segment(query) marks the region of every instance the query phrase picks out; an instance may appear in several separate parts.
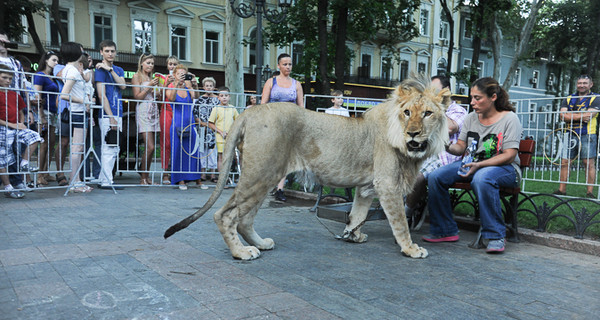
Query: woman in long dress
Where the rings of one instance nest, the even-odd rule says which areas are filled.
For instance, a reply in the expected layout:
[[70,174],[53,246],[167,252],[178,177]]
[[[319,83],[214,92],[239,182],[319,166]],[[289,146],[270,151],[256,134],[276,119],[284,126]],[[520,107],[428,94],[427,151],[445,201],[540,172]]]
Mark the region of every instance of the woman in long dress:
[[[195,129],[195,121],[193,113],[193,99],[197,98],[197,90],[198,86],[193,74],[189,73],[186,66],[181,64],[176,66],[174,71],[175,79],[175,83],[170,85],[166,92],[167,100],[172,102],[171,104],[173,111],[173,119],[171,127],[171,159],[172,167],[171,184],[178,185],[180,190],[187,190],[187,181],[196,181],[197,185],[201,187],[201,173],[200,150],[197,132]],[[186,80],[186,76],[191,76],[192,80]]]
[[[159,117],[158,107],[155,101],[160,100],[158,96],[160,91],[154,90],[159,83],[159,78],[150,78],[154,69],[154,56],[150,54],[148,55],[142,54],[139,59],[138,70],[132,79],[132,84],[135,85],[132,89],[134,97],[138,102],[136,113],[137,132],[141,135],[144,142],[145,149],[142,157],[140,173],[141,176],[140,181],[140,185],[151,185],[152,183],[149,179],[149,171],[155,149],[156,132],[160,132]],[[146,87],[137,87],[141,85]]]

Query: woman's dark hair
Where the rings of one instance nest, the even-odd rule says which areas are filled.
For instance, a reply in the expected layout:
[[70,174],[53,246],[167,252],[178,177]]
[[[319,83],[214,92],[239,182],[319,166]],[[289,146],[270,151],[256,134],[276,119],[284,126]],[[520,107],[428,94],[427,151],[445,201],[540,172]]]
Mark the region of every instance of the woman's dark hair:
[[496,80],[490,77],[485,77],[477,80],[473,83],[472,87],[477,87],[478,90],[484,93],[491,98],[495,93],[497,97],[494,103],[494,105],[497,111],[516,111],[513,105],[509,101],[509,95],[499,84]]
[[36,70],[44,72],[47,66],[47,60],[52,56],[57,56],[58,58],[58,54],[55,52],[51,50],[46,52],[41,56],[38,66],[38,69]]
[[284,58],[291,58],[291,56],[290,55],[286,53],[283,53],[279,55],[277,59],[278,65],[280,61],[280,60]]
[[77,61],[79,60],[83,53],[83,49],[82,45],[76,42],[65,42],[61,44],[61,46],[60,53],[63,60],[63,62],[67,63]]

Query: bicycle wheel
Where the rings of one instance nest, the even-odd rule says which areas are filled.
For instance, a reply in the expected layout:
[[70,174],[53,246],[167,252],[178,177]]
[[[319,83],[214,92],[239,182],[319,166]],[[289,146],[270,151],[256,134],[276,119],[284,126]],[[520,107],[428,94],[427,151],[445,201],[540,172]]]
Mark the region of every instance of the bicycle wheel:
[[570,152],[577,148],[576,156],[569,161],[571,162],[577,159],[579,155],[581,147],[579,135],[574,131],[570,129],[555,129],[544,138],[543,147],[544,156],[551,164],[560,165],[562,158],[563,151],[566,147],[569,153]]

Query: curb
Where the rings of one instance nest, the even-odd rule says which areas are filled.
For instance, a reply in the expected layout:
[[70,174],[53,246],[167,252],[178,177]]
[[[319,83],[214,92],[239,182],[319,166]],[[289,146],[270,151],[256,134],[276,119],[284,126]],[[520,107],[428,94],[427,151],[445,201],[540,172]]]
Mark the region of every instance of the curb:
[[[567,250],[596,256],[600,256],[600,241],[584,239],[577,239],[572,236],[543,232],[539,232],[534,230],[523,228],[519,228],[519,235],[522,241],[542,245],[549,247]],[[477,232],[480,224],[469,217],[455,216],[459,228],[475,232]],[[292,197],[298,199],[316,201],[318,195],[314,194],[295,190],[285,189],[285,192],[288,197]],[[344,200],[339,198],[325,198],[319,203],[328,204],[332,204],[344,202]]]

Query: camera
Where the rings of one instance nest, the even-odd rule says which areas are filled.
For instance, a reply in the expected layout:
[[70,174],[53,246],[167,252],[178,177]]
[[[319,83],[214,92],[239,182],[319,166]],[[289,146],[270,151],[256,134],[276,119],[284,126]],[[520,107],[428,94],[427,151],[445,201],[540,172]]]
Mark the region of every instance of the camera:
[[184,80],[193,80],[194,78],[194,76],[190,74],[186,74],[184,77]]

